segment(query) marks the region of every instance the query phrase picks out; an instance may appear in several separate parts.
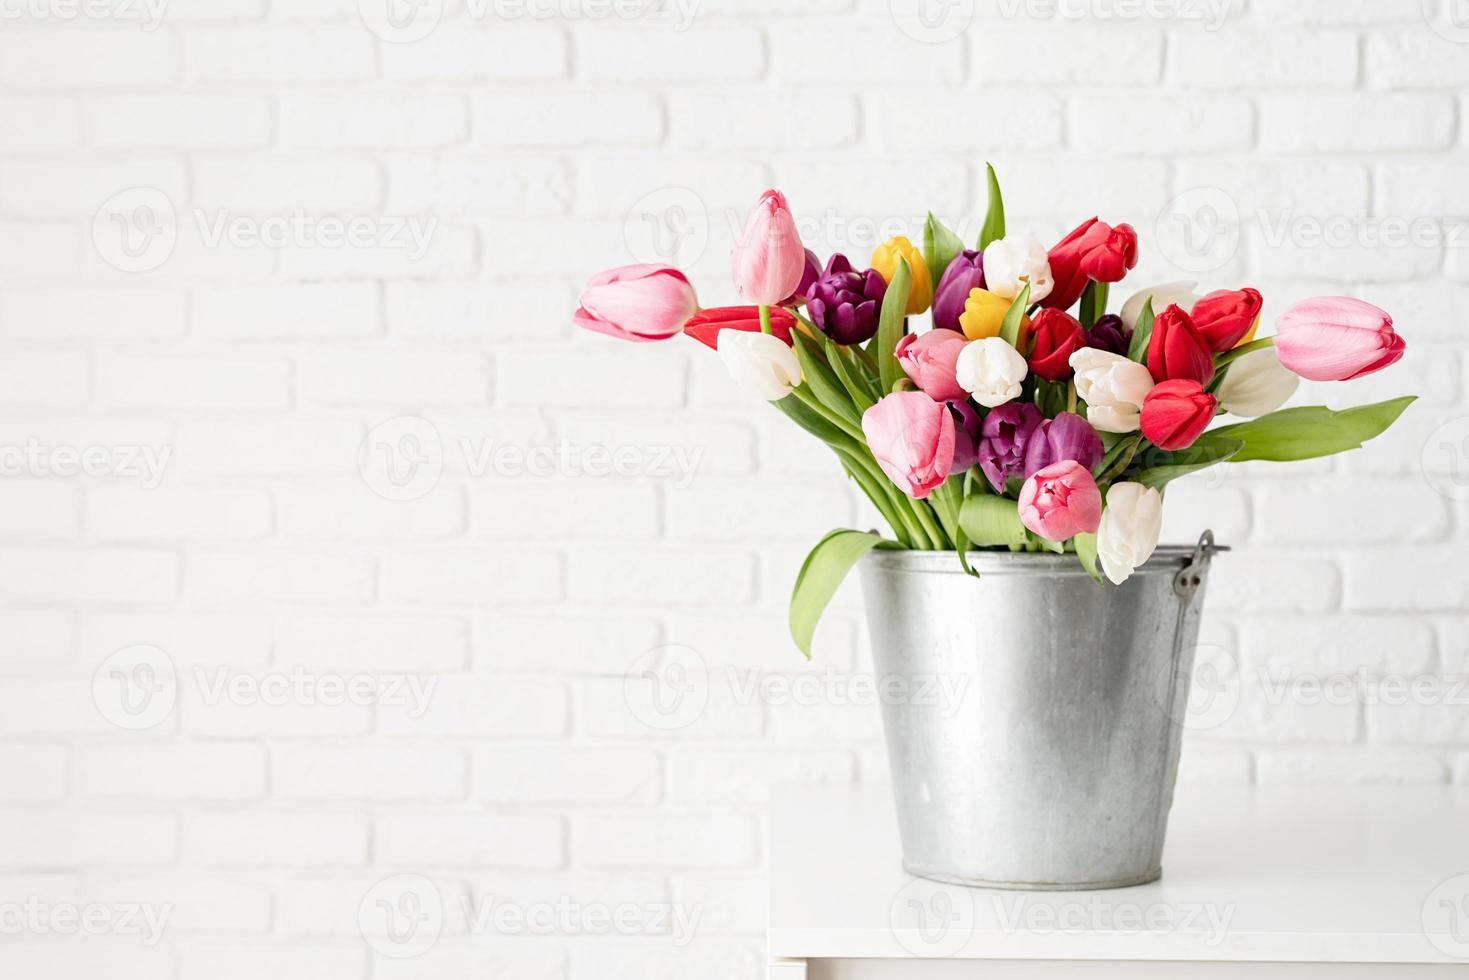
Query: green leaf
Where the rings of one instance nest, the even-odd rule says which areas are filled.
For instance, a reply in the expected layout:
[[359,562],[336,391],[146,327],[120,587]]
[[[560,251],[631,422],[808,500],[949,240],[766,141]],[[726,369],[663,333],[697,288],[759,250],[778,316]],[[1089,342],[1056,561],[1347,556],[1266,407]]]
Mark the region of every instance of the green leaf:
[[1146,363],[1149,343],[1154,324],[1155,316],[1152,306],[1152,300],[1150,296],[1145,302],[1133,330],[1127,356],[1130,360],[1140,363]]
[[1104,486],[1126,469],[1131,462],[1142,439],[1140,434],[1134,433],[1117,439],[1094,469],[1093,474],[1099,486]]
[[1160,491],[1172,480],[1237,457],[1244,445],[1241,440],[1221,435],[1223,429],[1203,434],[1192,446],[1177,452],[1151,451],[1145,455],[1145,467],[1127,478],[1131,481]]
[[924,257],[935,285],[952,260],[963,250],[963,241],[929,211],[924,230]]
[[1223,427],[1207,434],[1240,441],[1243,447],[1230,461],[1237,462],[1256,460],[1279,461],[1296,461],[1326,456],[1358,448],[1366,441],[1380,434],[1395,422],[1417,396],[1406,396],[1378,403],[1336,411],[1318,405],[1285,409],[1250,420]]
[[891,282],[887,286],[880,313],[879,328],[875,340],[876,346],[875,355],[879,371],[880,389],[883,394],[891,392],[897,381],[906,376],[896,358],[894,349],[906,330],[906,311],[911,280],[911,271],[905,259],[900,257]]
[[1273,336],[1256,340],[1246,344],[1238,346],[1221,354],[1216,355],[1214,359],[1216,370],[1221,369],[1248,353],[1273,347],[1275,340]]
[[804,430],[832,446],[848,442],[849,438],[843,431],[804,404],[796,395],[790,395],[770,403],[785,414]]
[[789,623],[791,634],[801,652],[810,660],[812,641],[816,627],[828,603],[851,568],[863,555],[875,548],[902,550],[901,545],[873,533],[839,529],[828,533],[810,552],[798,574],[790,600]]
[[792,330],[792,336],[796,352],[805,381],[821,403],[855,425],[861,425],[861,414],[854,405],[845,388],[827,363],[824,353],[816,341],[799,330]]
[[1004,206],[1000,188],[993,166],[987,163],[988,208],[985,220],[981,228],[977,246],[981,251],[994,241],[1005,237],[1006,228]]
[[[999,337],[1018,350],[1020,346],[1019,335],[1026,308],[1029,302],[1030,286],[1027,282],[1013,301],[1002,321]],[[1023,356],[1026,351],[1019,351]]]
[[1102,577],[1098,567],[1098,561],[1097,538],[1095,534],[1082,532],[1074,536],[1072,540],[1075,551],[1082,566],[1085,570],[1098,584],[1102,584]]
[[960,510],[959,521],[961,529],[974,545],[981,547],[1022,546],[1027,542],[1027,532],[1020,520],[1016,500],[984,493],[966,498]]
[[837,345],[828,338],[824,338],[824,347],[826,351],[828,363],[848,394],[860,415],[875,404],[876,392],[864,373],[859,363],[852,359],[848,350]]
[[1105,312],[1109,293],[1109,284],[1094,281],[1089,281],[1085,288],[1080,301],[1079,318],[1084,329],[1090,330]]

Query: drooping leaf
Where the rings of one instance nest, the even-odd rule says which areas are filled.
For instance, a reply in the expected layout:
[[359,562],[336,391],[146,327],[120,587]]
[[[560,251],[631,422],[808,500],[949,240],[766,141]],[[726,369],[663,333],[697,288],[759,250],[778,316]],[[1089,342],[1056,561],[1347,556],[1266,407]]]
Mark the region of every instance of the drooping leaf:
[[1160,491],[1171,481],[1222,462],[1237,458],[1244,445],[1239,439],[1222,435],[1223,430],[1203,434],[1192,446],[1175,452],[1153,450],[1146,454],[1143,468],[1134,474],[1128,475],[1126,479]]
[[811,644],[816,627],[828,603],[851,568],[861,557],[875,548],[902,549],[901,545],[873,533],[839,528],[827,534],[810,552],[798,574],[791,597],[789,611],[789,628],[797,646],[807,658],[811,658]]
[[924,231],[924,257],[935,285],[952,260],[963,250],[963,241],[929,211]]
[[1006,232],[1005,212],[1000,187],[993,166],[986,163],[988,194],[988,206],[985,220],[981,228],[977,247],[982,250],[994,241],[1003,238]]
[[1358,448],[1366,441],[1380,434],[1393,424],[1417,396],[1404,396],[1378,403],[1337,411],[1321,406],[1307,406],[1284,409],[1253,419],[1222,427],[1208,434],[1240,441],[1243,447],[1230,461],[1237,462],[1256,460],[1279,461],[1296,461],[1326,456]]
[[1022,354],[1027,353],[1020,349],[1020,331],[1029,301],[1030,291],[1030,286],[1028,282],[1022,288],[1013,301],[1006,313],[1001,325],[999,336]]
[[1140,363],[1146,363],[1149,343],[1154,324],[1155,316],[1152,306],[1152,300],[1150,296],[1145,302],[1133,330],[1127,356],[1130,360]]
[[1015,500],[986,493],[967,497],[960,510],[959,521],[961,528],[972,544],[981,547],[1024,546],[1027,540],[1027,532],[1019,517],[1018,506]]
[[817,342],[799,330],[792,330],[792,337],[804,379],[821,404],[856,425],[861,425],[861,412],[857,410],[850,396],[826,360],[825,353]]
[[876,346],[874,354],[878,366],[881,392],[885,394],[892,391],[897,381],[906,376],[896,358],[895,349],[898,342],[905,333],[906,323],[905,319],[911,280],[911,271],[906,260],[900,257],[891,282],[887,286],[880,312],[879,327],[875,340]]
[[1098,553],[1097,538],[1095,534],[1083,532],[1074,536],[1072,542],[1079,561],[1084,569],[1098,584],[1102,584],[1102,577],[1098,567]]

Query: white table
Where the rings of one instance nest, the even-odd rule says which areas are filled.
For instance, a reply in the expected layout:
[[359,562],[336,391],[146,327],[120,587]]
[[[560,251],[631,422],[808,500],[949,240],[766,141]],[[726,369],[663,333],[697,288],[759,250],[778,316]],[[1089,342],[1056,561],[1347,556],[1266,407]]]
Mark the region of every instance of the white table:
[[902,872],[895,816],[887,786],[824,786],[778,788],[772,814],[769,944],[771,980],[985,980],[1153,978],[1294,978],[1362,980],[1469,977],[1469,789],[1445,787],[1180,787],[1172,816],[1162,879],[1149,885],[1108,891],[1045,893],[971,889],[917,879]]

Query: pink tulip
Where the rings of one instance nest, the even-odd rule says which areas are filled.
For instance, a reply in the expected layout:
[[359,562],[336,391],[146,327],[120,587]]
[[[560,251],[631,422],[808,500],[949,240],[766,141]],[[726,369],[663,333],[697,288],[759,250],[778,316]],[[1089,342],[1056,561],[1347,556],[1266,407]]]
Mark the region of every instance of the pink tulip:
[[1313,381],[1335,381],[1348,380],[1378,371],[1400,360],[1404,353],[1405,341],[1394,332],[1390,315],[1370,303],[1349,297],[1320,297],[1298,303],[1286,310],[1278,319],[1275,348],[1280,363],[1295,374]]
[[684,324],[698,309],[697,297],[692,286],[682,272],[671,267],[653,264],[633,264],[599,272],[589,280],[580,298],[580,306],[573,316],[575,324],[587,329],[631,341],[650,341],[667,339],[680,333]]
[[1062,460],[1038,471],[1025,481],[1019,495],[1019,512],[1021,521],[1029,530],[1045,539],[1058,542],[1067,540],[1079,533],[1096,532],[1101,519],[1102,503],[1100,492],[1090,472],[1074,460]]
[[732,278],[740,294],[749,302],[762,305],[776,305],[792,295],[801,282],[806,263],[806,254],[784,195],[775,190],[767,190],[749,216],[732,252]]
[[923,335],[908,334],[900,339],[895,350],[897,360],[910,379],[935,401],[952,401],[967,399],[967,393],[956,381],[956,361],[968,342],[961,332],[945,330],[931,330]]
[[862,429],[872,452],[883,472],[901,489],[911,497],[922,499],[944,482],[952,465],[956,436],[953,418],[945,405],[920,392],[891,392],[865,412],[862,419]]

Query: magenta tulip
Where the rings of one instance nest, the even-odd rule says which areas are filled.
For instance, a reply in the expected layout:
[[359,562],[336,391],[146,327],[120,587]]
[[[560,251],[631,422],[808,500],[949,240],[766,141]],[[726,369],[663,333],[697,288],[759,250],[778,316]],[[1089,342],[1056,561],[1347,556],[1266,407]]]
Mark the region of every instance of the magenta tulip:
[[1030,531],[1050,541],[1064,542],[1079,533],[1094,533],[1099,526],[1102,509],[1101,494],[1090,472],[1074,460],[1062,460],[1038,471],[1025,481],[1020,491],[1018,504],[1021,521]]
[[910,379],[936,402],[967,399],[967,393],[956,381],[956,364],[958,357],[968,342],[964,335],[955,331],[935,329],[921,335],[908,334],[900,339],[895,350],[897,360]]
[[901,489],[911,497],[922,499],[947,479],[953,461],[956,437],[954,420],[947,406],[923,392],[891,392],[865,412],[862,418],[862,429],[871,450],[883,472]]
[[1361,300],[1345,297],[1321,297],[1300,302],[1286,310],[1278,319],[1275,349],[1280,363],[1295,374],[1313,381],[1337,381],[1348,380],[1378,371],[1400,360],[1405,350],[1405,341],[1395,333],[1391,316],[1376,306]]
[[574,323],[586,329],[633,341],[651,341],[667,339],[680,333],[684,324],[699,308],[693,287],[683,273],[671,267],[654,264],[634,264],[606,270],[591,277],[580,298],[580,305],[573,315]]
[[732,252],[732,276],[739,293],[749,302],[761,305],[776,305],[795,293],[802,280],[806,267],[806,254],[784,195],[775,190],[767,190],[749,216]]

